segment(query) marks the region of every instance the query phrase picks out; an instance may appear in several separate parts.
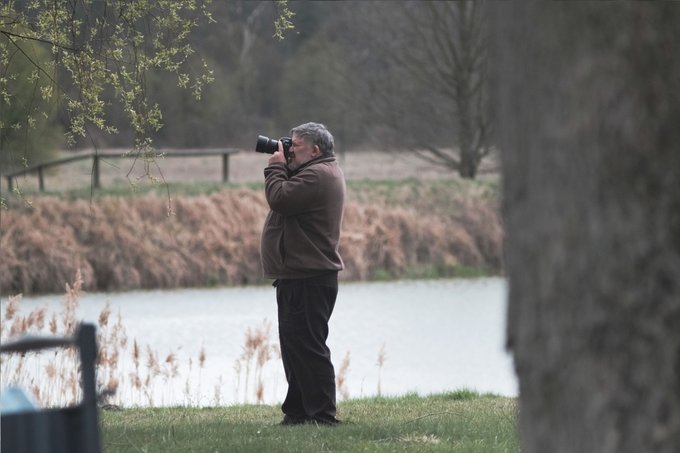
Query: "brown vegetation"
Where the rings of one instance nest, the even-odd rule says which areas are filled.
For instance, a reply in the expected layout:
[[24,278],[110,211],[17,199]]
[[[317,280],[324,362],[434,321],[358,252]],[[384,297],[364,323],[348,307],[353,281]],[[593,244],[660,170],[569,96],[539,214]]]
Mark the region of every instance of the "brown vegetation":
[[[168,353],[164,358],[149,344],[140,344],[135,337],[130,341],[120,313],[113,319],[108,303],[99,314],[97,322],[98,359],[96,365],[97,386],[101,404],[119,406],[154,406],[165,404],[165,397],[172,394],[180,379],[184,379],[182,399],[187,406],[200,405],[202,376],[201,371],[206,367],[207,353],[202,347],[197,356],[198,376],[191,372],[195,361],[188,359],[188,369],[180,364],[175,352]],[[36,353],[0,355],[0,381],[4,386],[17,386],[27,390],[39,407],[51,407],[75,404],[83,397],[80,386],[78,351],[72,348]],[[0,342],[25,335],[73,336],[78,324],[76,314],[80,300],[83,282],[81,273],[77,270],[74,282],[66,285],[61,313],[50,312],[46,306],[38,306],[26,314],[22,313],[22,295],[11,296],[4,307],[4,312],[0,322]],[[261,326],[254,328],[247,327],[242,356],[235,362],[240,366],[245,363],[246,373],[244,379],[238,371],[234,381],[235,399],[248,403],[253,396],[258,404],[264,401],[265,385],[263,370],[268,361],[280,356],[277,345],[272,344],[270,321],[264,320]],[[217,406],[221,404],[224,385],[221,375],[214,388],[213,402]],[[250,376],[250,365],[254,361],[254,374]],[[254,387],[249,393],[248,384],[251,380]],[[241,395],[241,384],[246,384]],[[185,372],[181,377],[180,367]]]
[[[255,367],[252,380],[255,386],[254,391],[257,403],[264,403],[264,390],[265,384],[263,378],[263,371],[266,363],[275,358],[281,358],[280,350],[278,344],[273,344],[271,337],[271,322],[265,319],[261,325],[253,330],[249,327],[246,329],[243,351],[240,357],[234,362],[234,369],[236,373],[236,378],[235,399],[238,399],[242,381],[244,385],[243,396],[246,404],[249,398],[248,385],[250,380],[251,364],[254,362]],[[245,366],[245,376],[241,379],[244,368]]]
[[[25,293],[59,292],[78,268],[82,270],[85,289],[98,291],[262,283],[259,250],[260,232],[268,209],[261,190],[242,189],[225,189],[208,195],[178,196],[172,200],[172,214],[168,216],[167,197],[151,194],[129,198],[107,197],[95,200],[68,200],[57,197],[35,197],[31,207],[15,207],[3,213],[0,243],[0,284],[3,293]],[[388,277],[452,275],[457,268],[476,268],[498,273],[501,269],[502,230],[495,197],[481,186],[443,181],[431,183],[409,181],[400,186],[366,183],[366,187],[350,188],[344,219],[341,251],[346,267],[340,277],[348,281]]]

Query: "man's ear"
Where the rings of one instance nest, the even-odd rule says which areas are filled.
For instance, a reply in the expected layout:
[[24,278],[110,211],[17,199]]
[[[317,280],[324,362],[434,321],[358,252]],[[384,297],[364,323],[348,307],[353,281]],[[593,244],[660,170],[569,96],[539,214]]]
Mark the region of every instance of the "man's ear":
[[314,145],[313,152],[312,150],[312,155],[313,157],[317,157],[321,155],[321,153],[320,149],[318,145]]

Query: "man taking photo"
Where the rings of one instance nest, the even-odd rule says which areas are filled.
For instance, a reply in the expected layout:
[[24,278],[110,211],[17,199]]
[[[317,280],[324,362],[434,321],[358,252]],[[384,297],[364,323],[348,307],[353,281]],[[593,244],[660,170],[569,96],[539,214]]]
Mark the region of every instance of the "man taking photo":
[[326,343],[328,335],[328,321],[333,311],[338,290],[338,272],[344,268],[338,249],[346,187],[343,173],[335,158],[333,137],[324,125],[317,123],[307,123],[291,129],[292,144],[286,160],[282,142],[278,142],[278,151],[272,154],[264,171],[266,199],[270,208],[262,233],[261,252],[264,277],[274,279],[278,308],[278,323],[281,353],[288,389],[282,408],[284,415],[281,425],[295,425],[304,423],[337,424],[335,374],[330,351]]

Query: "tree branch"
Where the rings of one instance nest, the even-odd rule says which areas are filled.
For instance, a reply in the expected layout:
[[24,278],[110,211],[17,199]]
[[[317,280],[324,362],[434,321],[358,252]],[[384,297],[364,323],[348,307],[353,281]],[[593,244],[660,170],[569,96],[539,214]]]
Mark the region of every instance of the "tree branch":
[[425,150],[431,154],[429,155],[419,150],[414,150],[422,159],[438,165],[444,164],[445,166],[454,170],[459,170],[460,166],[460,162],[445,152],[436,147],[429,145],[424,145]]
[[8,39],[24,56],[31,64],[48,78],[61,92],[66,93],[66,90],[58,84],[58,83],[48,72],[43,69],[43,67],[33,60],[10,35],[13,34],[8,34],[3,31],[1,33],[5,34],[8,38]]
[[51,45],[64,50],[75,53],[82,52],[82,48],[79,49],[58,44],[53,41],[37,37],[22,35],[5,30],[0,30],[0,33],[5,35],[11,40],[13,44],[17,45],[15,41],[11,39],[12,37],[27,40],[38,42]]

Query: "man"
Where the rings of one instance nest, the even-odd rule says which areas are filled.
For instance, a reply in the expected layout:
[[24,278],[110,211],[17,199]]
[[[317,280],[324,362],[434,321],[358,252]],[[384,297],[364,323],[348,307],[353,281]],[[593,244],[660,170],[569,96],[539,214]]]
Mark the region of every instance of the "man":
[[278,309],[278,322],[281,353],[289,389],[282,407],[284,415],[282,425],[292,425],[312,422],[328,425],[337,424],[335,374],[326,340],[328,335],[328,322],[335,304],[338,288],[338,272],[344,268],[338,249],[345,193],[344,176],[335,158],[333,137],[323,124],[307,123],[291,129],[292,144],[287,162],[280,141],[278,151],[272,155],[264,171],[266,199],[271,209],[267,217],[262,235],[261,252],[264,276],[275,280]]

